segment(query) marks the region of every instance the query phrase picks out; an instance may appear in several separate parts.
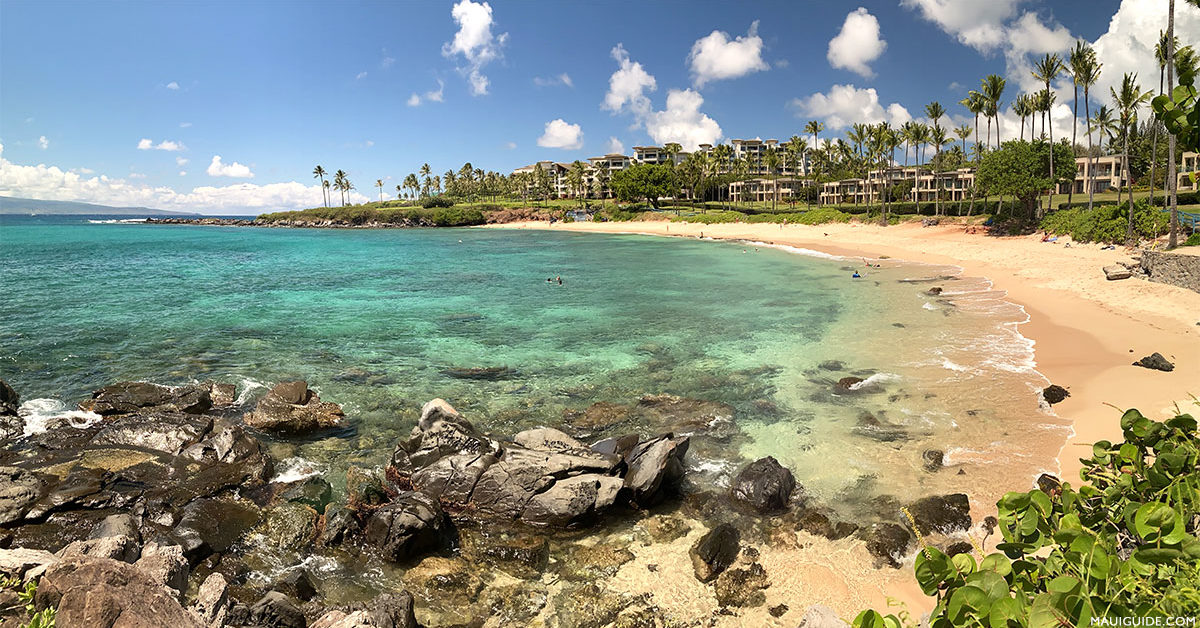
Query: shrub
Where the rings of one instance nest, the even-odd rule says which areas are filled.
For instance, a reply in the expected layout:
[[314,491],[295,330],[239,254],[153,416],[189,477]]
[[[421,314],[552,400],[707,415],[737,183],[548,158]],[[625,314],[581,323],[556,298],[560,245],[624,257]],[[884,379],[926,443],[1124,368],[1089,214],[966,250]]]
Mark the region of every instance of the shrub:
[[433,224],[439,227],[445,227],[478,225],[484,224],[485,220],[482,212],[477,209],[469,208],[443,208],[435,211],[432,215],[432,220]]
[[[1160,424],[1131,409],[1121,417],[1124,443],[1096,442],[1090,458],[1082,459],[1081,479],[1085,482],[1076,492],[1069,483],[1007,494],[998,501],[999,525],[1004,542],[998,545],[1000,552],[977,558],[968,553],[951,556],[925,545],[914,562],[915,578],[925,593],[938,599],[928,624],[933,628],[956,626],[1088,626],[1100,617],[1115,622],[1122,618],[1193,617],[1200,613],[1200,542],[1195,535],[1200,513],[1200,445],[1196,419],[1184,413]],[[866,609],[853,621],[854,628],[901,626],[900,618]],[[1138,625],[1169,625],[1164,622]]]
[[[1121,243],[1126,240],[1128,224],[1128,203],[1121,205],[1108,205],[1096,207],[1090,212],[1085,208],[1074,208],[1050,213],[1042,220],[1040,228],[1056,235],[1070,235],[1074,241],[1083,242]],[[1155,237],[1167,231],[1169,221],[1169,215],[1143,201],[1137,201],[1134,206],[1134,233],[1136,237]]]
[[1196,232],[1191,234],[1183,244],[1183,246],[1200,246],[1200,232]]
[[448,197],[439,195],[426,197],[421,200],[421,206],[426,209],[437,208],[451,208],[455,203]]

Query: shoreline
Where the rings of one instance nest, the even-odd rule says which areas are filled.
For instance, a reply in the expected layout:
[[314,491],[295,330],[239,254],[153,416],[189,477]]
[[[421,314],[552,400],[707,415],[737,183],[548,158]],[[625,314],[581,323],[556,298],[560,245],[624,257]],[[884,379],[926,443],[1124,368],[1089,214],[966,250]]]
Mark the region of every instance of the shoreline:
[[[1073,429],[1054,462],[1060,479],[1079,485],[1079,457],[1086,455],[1093,441],[1121,439],[1120,415],[1127,408],[1137,408],[1150,417],[1159,419],[1174,416],[1176,403],[1183,412],[1190,412],[1191,395],[1199,395],[1200,369],[1200,319],[1190,320],[1200,309],[1200,294],[1170,285],[1141,280],[1107,281],[1101,267],[1130,259],[1129,253],[1083,244],[1043,243],[1038,236],[997,237],[964,233],[962,226],[895,225],[886,228],[858,223],[830,224],[817,226],[736,223],[709,225],[660,221],[606,223],[561,223],[529,222],[488,225],[483,228],[528,229],[673,237],[700,237],[790,246],[841,257],[881,259],[959,267],[964,276],[984,277],[1027,313],[1028,321],[1016,324],[1019,332],[1034,343],[1035,369],[1051,383],[1069,388],[1071,396],[1053,407],[1053,413],[1070,421]],[[1157,351],[1176,363],[1174,372],[1159,372],[1132,366],[1132,362]]]

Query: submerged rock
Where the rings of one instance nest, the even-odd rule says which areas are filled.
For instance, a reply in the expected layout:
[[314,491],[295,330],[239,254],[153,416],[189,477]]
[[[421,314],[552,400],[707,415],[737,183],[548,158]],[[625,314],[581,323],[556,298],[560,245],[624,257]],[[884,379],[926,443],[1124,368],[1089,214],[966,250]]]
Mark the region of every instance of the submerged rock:
[[366,523],[365,538],[368,543],[378,549],[384,557],[392,561],[402,561],[442,547],[448,534],[448,522],[437,500],[420,492],[406,492],[400,494],[394,501],[374,511]]
[[1156,352],[1133,363],[1134,366],[1138,366],[1149,369],[1169,372],[1174,370],[1174,364],[1167,360],[1162,354]]
[[922,452],[923,467],[926,471],[933,472],[940,470],[944,465],[945,459],[945,455],[942,450],[934,449],[927,449]]
[[754,461],[740,472],[732,482],[731,491],[734,499],[750,506],[761,513],[779,512],[787,509],[796,484],[791,471],[784,467],[773,457],[768,456]]
[[[968,529],[971,525],[970,508],[967,495],[961,493],[926,497],[918,500],[908,506],[908,510],[912,517],[918,531],[922,534],[929,534],[933,532],[947,534]],[[907,523],[907,518],[903,519]]]
[[303,613],[292,601],[288,596],[276,591],[270,591],[251,607],[248,614],[249,624],[253,626],[267,628],[306,628],[307,621]]
[[458,379],[485,380],[492,381],[511,378],[517,375],[517,371],[506,366],[500,366],[496,367],[454,367],[443,369],[441,373],[450,377]]
[[212,408],[212,401],[208,390],[200,386],[189,386],[171,387],[145,382],[121,382],[100,389],[93,392],[92,398],[81,403],[80,409],[105,416],[125,414],[155,412],[201,414]]
[[264,431],[296,434],[331,428],[341,427],[344,423],[344,414],[338,404],[330,402],[322,402],[317,394],[308,388],[305,381],[291,381],[276,385],[257,405],[254,410],[246,414],[243,420],[250,427]]
[[1042,396],[1048,404],[1056,404],[1061,402],[1071,395],[1065,387],[1054,385],[1050,385],[1042,390]]
[[912,542],[912,536],[906,527],[895,523],[876,523],[864,531],[862,536],[865,540],[868,551],[871,555],[894,567],[899,567]]
[[696,577],[702,582],[710,582],[731,565],[738,556],[740,549],[740,532],[730,524],[721,524],[707,533],[696,542],[689,551]]
[[727,570],[718,576],[714,585],[714,590],[718,603],[723,606],[749,607],[762,605],[765,601],[765,595],[762,591],[771,585],[764,568],[759,563],[752,563],[746,568],[740,568]]

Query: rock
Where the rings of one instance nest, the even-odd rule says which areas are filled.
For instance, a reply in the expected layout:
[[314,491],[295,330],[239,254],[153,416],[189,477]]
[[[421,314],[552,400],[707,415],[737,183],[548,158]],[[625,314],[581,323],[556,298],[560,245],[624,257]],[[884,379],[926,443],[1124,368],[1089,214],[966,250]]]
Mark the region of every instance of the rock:
[[376,510],[367,521],[365,535],[367,543],[379,549],[386,559],[396,562],[410,559],[426,552],[438,549],[443,545],[448,529],[448,524],[444,513],[436,500],[420,492],[406,492],[400,494],[394,501]]
[[737,607],[760,606],[765,602],[765,596],[762,591],[771,585],[763,567],[757,563],[753,563],[747,568],[740,568],[727,570],[718,576],[713,589],[718,602],[722,606],[733,606]]
[[246,414],[243,419],[247,426],[263,431],[299,434],[324,429],[341,427],[344,423],[344,414],[338,404],[330,402],[322,402],[316,393],[308,389],[306,383],[301,381],[279,383],[258,403],[254,410]]
[[523,431],[513,436],[513,444],[529,449],[554,453],[583,453],[591,451],[587,446],[560,430],[542,427]]
[[908,439],[908,434],[903,426],[881,420],[869,412],[863,412],[859,415],[856,426],[851,430],[854,434],[867,437],[880,442],[893,442]]
[[769,456],[754,461],[740,472],[733,481],[731,488],[732,495],[735,500],[748,505],[761,513],[779,512],[787,508],[796,484],[792,472],[781,465],[775,458]]
[[1036,483],[1038,489],[1050,496],[1056,496],[1061,493],[1061,482],[1056,476],[1044,473],[1037,478]]
[[263,628],[306,628],[307,621],[304,615],[296,605],[284,594],[275,591],[271,591],[266,594],[249,609],[249,618],[251,625]]
[[49,566],[58,562],[59,558],[50,552],[43,550],[17,547],[10,549],[0,549],[0,574],[29,580],[32,576],[26,578],[27,574],[34,574],[39,575]]
[[[965,494],[959,493],[937,496],[931,496],[920,499],[908,506],[908,510],[912,517],[919,532],[924,535],[934,532],[946,534],[969,529],[971,525],[969,501]],[[907,523],[907,518],[902,519]]]
[[836,390],[843,392],[851,391],[855,385],[865,381],[863,378],[850,376],[839,379],[836,385]]
[[948,545],[943,551],[948,556],[954,556],[960,554],[969,554],[973,551],[973,547],[970,542],[964,541],[959,541]]
[[212,401],[208,390],[199,386],[168,387],[146,382],[121,382],[94,391],[92,398],[81,403],[79,408],[105,416],[147,412],[168,413],[202,414],[212,408]]
[[228,497],[196,499],[184,507],[180,518],[172,532],[173,542],[180,544],[191,564],[195,564],[212,554],[226,552],[249,530],[259,522],[260,512],[255,504],[247,500]]
[[637,445],[640,440],[637,434],[628,434],[622,436],[603,439],[592,444],[590,448],[597,453],[617,455],[623,459],[627,457]]
[[204,626],[222,626],[231,604],[228,592],[228,586],[224,577],[219,573],[214,572],[207,577],[199,588],[195,602],[189,609],[200,621]]
[[164,413],[156,412],[152,414],[140,414],[124,416],[106,423],[91,441],[95,445],[107,445],[131,447],[150,450],[173,456],[180,454],[186,447],[199,441],[208,434],[214,424],[211,417],[180,413]]
[[348,504],[351,509],[361,511],[370,510],[387,502],[390,498],[385,485],[385,479],[382,474],[373,469],[365,469],[352,465],[346,471],[346,491]]
[[1050,385],[1042,390],[1042,396],[1049,405],[1058,404],[1071,395],[1067,389],[1057,385]]
[[893,567],[899,567],[911,544],[912,536],[906,527],[893,523],[876,523],[864,532],[868,552],[872,555]]
[[41,578],[34,601],[37,608],[56,607],[56,625],[64,627],[85,626],[92,628],[137,627],[206,628],[182,607],[171,590],[134,565],[106,558],[78,558],[61,561],[49,567]]
[[268,511],[266,515],[264,534],[275,547],[287,549],[303,549],[312,543],[316,537],[318,518],[318,513],[308,505],[288,502],[277,506]]
[[309,601],[316,597],[318,592],[306,569],[298,568],[289,571],[272,585],[274,589],[302,601]]
[[740,550],[740,532],[730,524],[721,524],[707,533],[694,544],[689,551],[696,577],[702,582],[710,582],[733,563]]
[[826,515],[816,510],[808,509],[801,512],[797,521],[798,527],[807,532],[832,540],[837,540],[852,535],[859,527],[853,523],[842,521],[834,522]]
[[593,546],[577,545],[570,548],[566,554],[570,559],[560,562],[560,572],[564,579],[572,581],[598,581],[612,577],[619,569],[623,565],[631,561],[635,558],[633,553],[624,548],[601,543]]
[[140,543],[141,536],[135,520],[131,515],[122,513],[108,516],[95,526],[89,535],[88,539],[96,539],[117,536],[126,536]]
[[318,476],[313,476],[290,485],[277,497],[282,501],[304,504],[309,506],[319,512],[324,511],[332,496],[332,487],[327,481]]
[[136,561],[141,551],[139,544],[132,537],[121,535],[116,536],[108,536],[96,539],[90,539],[71,542],[58,552],[58,556],[65,559],[83,557],[87,556],[112,559],[131,563]]
[[1139,366],[1144,368],[1162,371],[1169,372],[1174,370],[1174,364],[1169,361],[1159,353],[1155,352],[1149,356],[1144,357],[1132,365]]
[[817,365],[819,369],[829,371],[841,371],[845,369],[844,363],[838,360],[829,360],[821,362]]
[[17,416],[19,406],[20,406],[18,393],[4,380],[0,378],[0,416]]
[[931,449],[927,449],[922,452],[923,467],[926,471],[933,472],[940,470],[944,466],[945,456],[943,450]]
[[163,585],[177,591],[181,597],[186,590],[189,571],[189,565],[184,556],[183,548],[177,545],[162,546],[152,543],[142,549],[141,556],[135,564],[141,571]]
[[942,294],[944,290],[942,287],[935,286],[924,292],[928,296],[938,296]]
[[0,468],[0,525],[7,525],[22,519],[41,495],[42,483],[35,475],[21,468],[4,466]]
[[325,509],[324,522],[318,539],[321,544],[328,547],[339,545],[349,538],[358,534],[361,530],[361,526],[353,510],[333,504],[329,504]]
[[311,628],[421,628],[417,622],[413,612],[414,600],[411,594],[405,591],[398,594],[381,594],[369,603],[352,605],[350,609],[329,611],[309,627]]
[[637,445],[626,458],[628,469],[625,476],[625,487],[632,491],[631,500],[636,507],[650,506],[660,500],[665,489],[673,487],[684,474],[683,458],[690,442],[687,436],[675,437],[669,433]]
[[213,408],[225,408],[234,405],[237,399],[237,393],[235,384],[225,383],[220,383],[212,381],[205,381],[202,386],[207,387]]
[[768,610],[769,614],[773,617],[777,618],[782,616],[788,612],[789,608],[786,604],[779,604],[779,605],[771,607]]
[[833,609],[827,606],[818,604],[809,608],[801,619],[798,628],[849,628],[849,624],[841,619]]
[[423,559],[404,573],[404,581],[411,590],[424,599],[433,599],[451,608],[467,608],[477,601],[484,584],[481,574],[469,563],[461,558],[448,558],[436,556],[430,556]]
[[495,381],[510,378],[517,375],[517,371],[506,366],[499,366],[495,367],[454,367],[443,369],[440,373],[456,379],[461,379]]
[[549,545],[547,539],[539,535],[525,534],[506,534],[485,530],[470,534],[465,531],[461,534],[462,554],[468,561],[485,563],[518,578],[529,579],[538,579],[547,566],[549,557]]
[[15,440],[24,436],[25,426],[24,419],[18,415],[12,414],[0,414],[0,444],[3,444]]
[[1129,279],[1132,275],[1131,271],[1123,265],[1117,264],[1106,266],[1102,268],[1108,281]]
[[596,431],[611,427],[629,420],[633,417],[632,407],[626,405],[609,402],[597,402],[582,411],[563,411],[564,419],[566,423],[579,429],[587,431]]
[[691,530],[690,526],[677,517],[664,514],[660,514],[645,518],[641,523],[652,540],[658,543],[667,543],[686,535]]
[[587,521],[614,504],[624,484],[622,478],[596,474],[587,474],[558,480],[549,489],[533,496],[527,503],[521,517],[523,521],[532,525],[562,527],[572,527]]

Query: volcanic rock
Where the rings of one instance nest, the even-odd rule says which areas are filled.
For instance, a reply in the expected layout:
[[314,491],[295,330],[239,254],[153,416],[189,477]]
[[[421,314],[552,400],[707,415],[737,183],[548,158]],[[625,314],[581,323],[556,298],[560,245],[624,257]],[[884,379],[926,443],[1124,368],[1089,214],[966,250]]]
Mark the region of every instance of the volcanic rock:
[[1135,366],[1139,366],[1144,368],[1162,371],[1169,372],[1174,370],[1174,364],[1167,360],[1164,356],[1157,352],[1149,355],[1132,364]]
[[406,492],[400,494],[394,501],[374,511],[366,523],[365,537],[367,542],[381,551],[385,558],[394,561],[403,561],[442,547],[448,532],[448,522],[437,500],[420,492]]
[[277,384],[257,405],[254,410],[244,416],[244,420],[247,425],[253,428],[264,431],[298,434],[324,429],[340,427],[344,424],[344,414],[338,404],[330,402],[322,402],[317,394],[309,389],[304,381],[294,381]]
[[761,513],[779,512],[787,508],[796,484],[792,472],[784,467],[773,457],[768,456],[755,461],[742,470],[734,479],[731,490],[734,499],[750,506]]
[[[918,531],[922,534],[929,534],[933,532],[948,534],[970,528],[971,524],[969,501],[966,494],[958,493],[936,496],[931,496],[920,499],[908,506],[908,510],[915,522]],[[902,519],[907,523],[907,518]]]
[[1069,397],[1070,395],[1069,391],[1064,387],[1056,385],[1050,385],[1042,390],[1042,396],[1049,405],[1057,404]]
[[147,412],[201,414],[212,408],[212,401],[208,390],[200,386],[187,386],[171,387],[145,382],[121,382],[94,391],[92,398],[81,403],[80,409],[97,413],[104,416]]
[[696,577],[702,582],[710,582],[733,563],[740,550],[740,532],[730,524],[721,524],[707,533],[694,544],[689,551]]

